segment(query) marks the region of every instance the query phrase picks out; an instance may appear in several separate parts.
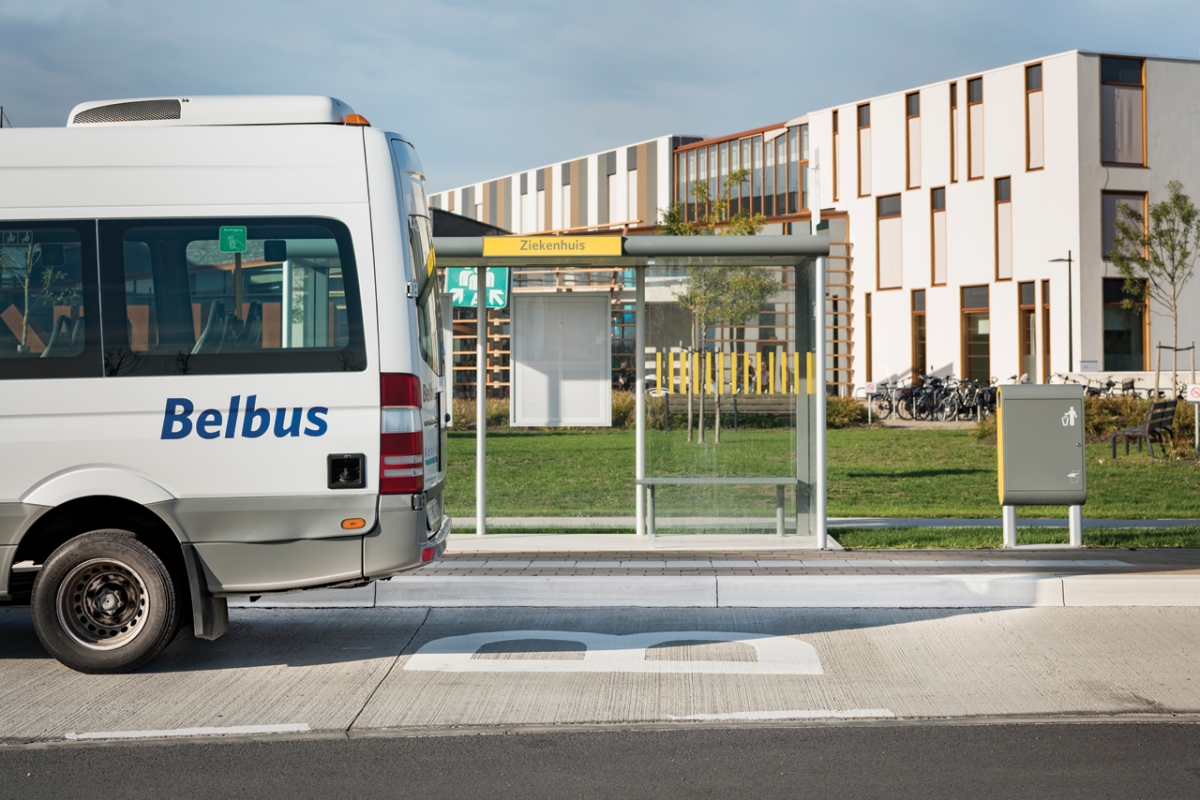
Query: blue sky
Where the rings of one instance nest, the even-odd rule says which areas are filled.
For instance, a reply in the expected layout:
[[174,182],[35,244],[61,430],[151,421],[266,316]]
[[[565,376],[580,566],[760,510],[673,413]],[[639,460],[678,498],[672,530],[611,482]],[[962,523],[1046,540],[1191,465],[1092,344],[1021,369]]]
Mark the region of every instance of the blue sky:
[[304,93],[339,96],[378,126],[406,133],[417,145],[434,191],[667,133],[721,134],[782,120],[817,108],[1075,48],[1189,57],[1200,57],[1200,3],[1174,0],[1028,2],[880,2],[844,1],[668,2],[613,0],[601,3],[525,0],[485,3],[468,0],[345,0],[335,3],[306,0],[220,0],[160,2],[141,0],[0,0],[0,104],[17,127],[63,125],[70,107],[82,100],[164,95]]

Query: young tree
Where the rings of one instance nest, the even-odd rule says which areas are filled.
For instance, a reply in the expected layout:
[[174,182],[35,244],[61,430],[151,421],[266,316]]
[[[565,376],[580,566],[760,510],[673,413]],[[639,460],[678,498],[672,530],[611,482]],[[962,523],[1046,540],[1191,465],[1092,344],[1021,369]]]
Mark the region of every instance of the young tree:
[[[691,352],[707,352],[708,330],[722,322],[736,327],[761,312],[763,306],[778,289],[778,283],[770,273],[758,268],[746,266],[689,267],[686,288],[676,295],[677,302],[691,314]],[[749,170],[739,168],[728,175],[717,197],[712,197],[706,183],[697,183],[690,189],[697,212],[695,221],[687,221],[682,204],[675,203],[665,210],[658,228],[659,235],[752,235],[760,233],[764,225],[764,216],[743,210],[731,214],[733,188],[747,182]],[[704,442],[704,386],[701,387],[698,441]],[[715,435],[718,442],[720,437],[720,417],[717,406]],[[691,440],[691,403],[689,398],[688,442]]]
[[23,300],[21,334],[18,352],[27,353],[29,349],[28,338],[31,303],[35,299],[52,304],[73,304],[77,295],[74,291],[55,291],[55,284],[65,277],[64,273],[45,263],[46,259],[41,245],[30,244],[0,246],[0,278],[8,277],[22,290]]
[[[1152,300],[1165,308],[1172,321],[1172,347],[1178,349],[1178,324],[1181,294],[1185,285],[1192,277],[1197,256],[1200,251],[1200,212],[1183,190],[1182,182],[1174,180],[1167,184],[1168,199],[1149,205],[1149,220],[1144,219],[1142,213],[1126,204],[1119,204],[1113,239],[1113,250],[1107,255],[1125,280],[1125,294],[1140,296],[1142,302],[1138,303],[1127,297],[1122,303],[1123,308],[1141,311]],[[1172,388],[1176,385],[1177,376],[1176,363],[1172,358]]]

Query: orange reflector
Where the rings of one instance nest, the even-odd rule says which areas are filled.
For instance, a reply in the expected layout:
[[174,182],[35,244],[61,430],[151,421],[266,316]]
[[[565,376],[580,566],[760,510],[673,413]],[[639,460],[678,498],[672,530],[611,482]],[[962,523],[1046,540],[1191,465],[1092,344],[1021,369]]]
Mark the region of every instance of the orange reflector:
[[434,548],[428,548],[422,550],[422,562],[432,562],[435,556],[435,552],[436,552]]
[[350,518],[342,521],[341,526],[343,529],[350,530],[357,530],[365,527],[366,523],[365,519],[361,518]]
[[349,125],[353,125],[370,126],[369,121],[363,116],[359,114],[350,114],[345,117],[344,124]]

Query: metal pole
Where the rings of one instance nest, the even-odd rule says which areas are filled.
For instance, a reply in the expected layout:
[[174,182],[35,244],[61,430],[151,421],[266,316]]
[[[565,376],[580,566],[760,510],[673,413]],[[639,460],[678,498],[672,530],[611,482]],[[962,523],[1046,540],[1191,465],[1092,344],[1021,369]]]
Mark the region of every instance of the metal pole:
[[815,372],[813,413],[815,417],[815,445],[814,459],[816,530],[817,548],[823,550],[828,548],[827,528],[826,443],[826,314],[825,296],[826,292],[826,258],[822,256],[816,259],[815,294]]
[[1073,505],[1069,507],[1069,544],[1073,547],[1083,547],[1082,528],[1082,505]]
[[1007,505],[1002,507],[1003,535],[1003,546],[1007,548],[1017,546],[1017,536],[1015,506]]
[[487,368],[486,364],[487,350],[487,267],[479,265],[477,273],[477,295],[476,396],[476,532],[479,537],[486,534],[486,423]]
[[[637,481],[645,480],[646,474],[646,424],[645,367],[646,336],[645,301],[645,267],[635,268],[636,287],[635,292],[635,381],[636,449],[635,476]],[[635,490],[635,503],[636,515],[635,532],[638,537],[646,536],[645,513],[645,487],[637,482]]]

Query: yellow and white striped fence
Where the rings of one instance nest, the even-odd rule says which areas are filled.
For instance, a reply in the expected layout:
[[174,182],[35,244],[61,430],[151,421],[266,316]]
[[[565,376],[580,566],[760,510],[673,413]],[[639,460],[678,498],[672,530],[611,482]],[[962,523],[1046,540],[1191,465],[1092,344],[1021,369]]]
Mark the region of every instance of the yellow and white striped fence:
[[[688,352],[675,349],[655,350],[655,394],[687,394],[689,380],[692,394],[722,395],[726,394],[769,395],[813,393],[814,353],[788,352],[781,348],[751,353],[714,353]],[[806,368],[802,371],[802,359]]]

